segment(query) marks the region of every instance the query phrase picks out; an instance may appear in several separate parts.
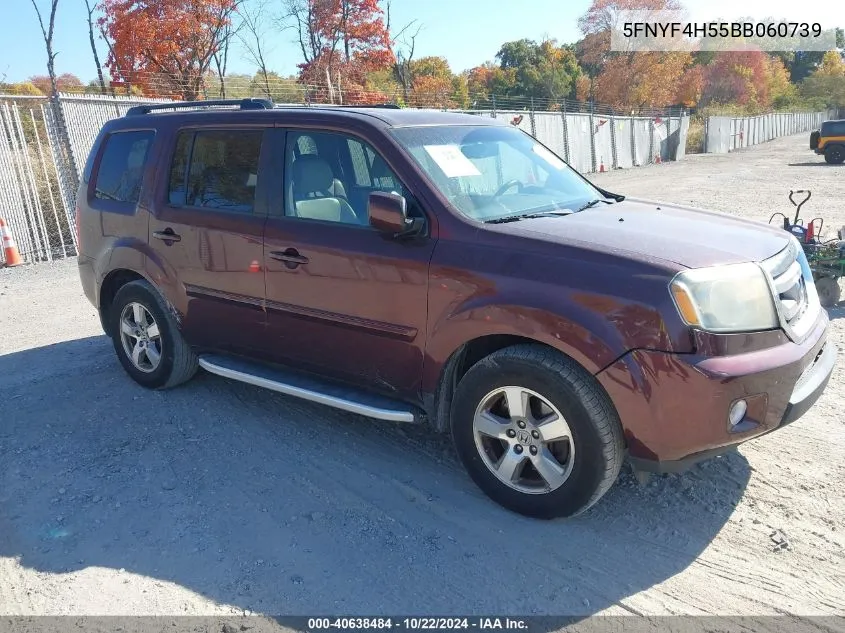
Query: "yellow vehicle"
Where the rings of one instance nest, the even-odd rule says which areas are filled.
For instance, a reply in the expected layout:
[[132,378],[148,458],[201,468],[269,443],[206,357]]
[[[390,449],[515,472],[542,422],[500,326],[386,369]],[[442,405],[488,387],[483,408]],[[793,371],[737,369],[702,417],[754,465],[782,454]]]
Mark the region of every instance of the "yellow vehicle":
[[812,132],[810,138],[810,148],[817,154],[823,154],[827,163],[832,164],[841,164],[845,159],[845,119],[840,120],[831,120],[823,122],[820,129]]

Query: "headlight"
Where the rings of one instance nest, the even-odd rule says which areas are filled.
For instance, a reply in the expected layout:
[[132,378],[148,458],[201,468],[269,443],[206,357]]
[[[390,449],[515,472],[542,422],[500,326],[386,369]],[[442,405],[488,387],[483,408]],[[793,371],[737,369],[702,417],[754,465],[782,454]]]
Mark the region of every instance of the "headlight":
[[778,318],[771,290],[763,270],[753,262],[684,271],[675,276],[670,285],[671,292],[679,312],[686,324],[713,332],[740,332],[772,329],[778,327]]

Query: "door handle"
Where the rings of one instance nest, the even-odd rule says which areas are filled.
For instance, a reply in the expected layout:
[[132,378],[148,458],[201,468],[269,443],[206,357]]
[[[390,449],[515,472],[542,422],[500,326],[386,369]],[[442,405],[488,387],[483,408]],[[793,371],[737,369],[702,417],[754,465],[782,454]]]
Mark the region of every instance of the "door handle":
[[289,248],[284,251],[274,251],[270,252],[269,257],[275,260],[283,262],[287,265],[292,268],[303,264],[307,264],[309,261],[308,257],[303,256],[294,248]]
[[162,231],[156,231],[152,233],[152,236],[158,239],[160,239],[168,243],[177,242],[181,241],[181,236],[176,233],[169,227]]

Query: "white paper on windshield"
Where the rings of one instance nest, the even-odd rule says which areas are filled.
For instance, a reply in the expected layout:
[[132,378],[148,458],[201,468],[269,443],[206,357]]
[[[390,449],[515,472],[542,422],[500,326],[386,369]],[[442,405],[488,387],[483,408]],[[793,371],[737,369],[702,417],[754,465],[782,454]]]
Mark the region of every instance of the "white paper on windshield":
[[551,165],[559,170],[565,169],[566,165],[561,159],[541,145],[535,144],[532,148],[535,154],[546,160]]
[[467,176],[480,176],[481,174],[475,166],[460,150],[457,145],[427,145],[423,147],[447,177],[452,178]]

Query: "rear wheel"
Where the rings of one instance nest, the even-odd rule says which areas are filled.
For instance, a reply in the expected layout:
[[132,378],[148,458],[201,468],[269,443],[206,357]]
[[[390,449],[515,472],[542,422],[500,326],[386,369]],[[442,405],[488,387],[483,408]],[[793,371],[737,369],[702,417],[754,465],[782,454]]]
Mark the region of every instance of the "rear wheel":
[[161,295],[146,281],[139,280],[128,283],[120,288],[116,294],[108,316],[109,330],[117,356],[127,373],[137,382],[145,387],[158,389],[173,387],[192,378],[198,369],[198,358],[183,338],[170,311]]
[[828,164],[841,164],[845,159],[845,147],[838,145],[826,147],[825,154],[825,159]]
[[576,363],[553,350],[539,345],[520,345],[497,351],[470,368],[457,387],[452,412],[452,434],[458,454],[473,480],[490,498],[512,511],[538,518],[573,516],[585,511],[603,496],[619,475],[624,450],[621,426],[612,403],[593,377]]

